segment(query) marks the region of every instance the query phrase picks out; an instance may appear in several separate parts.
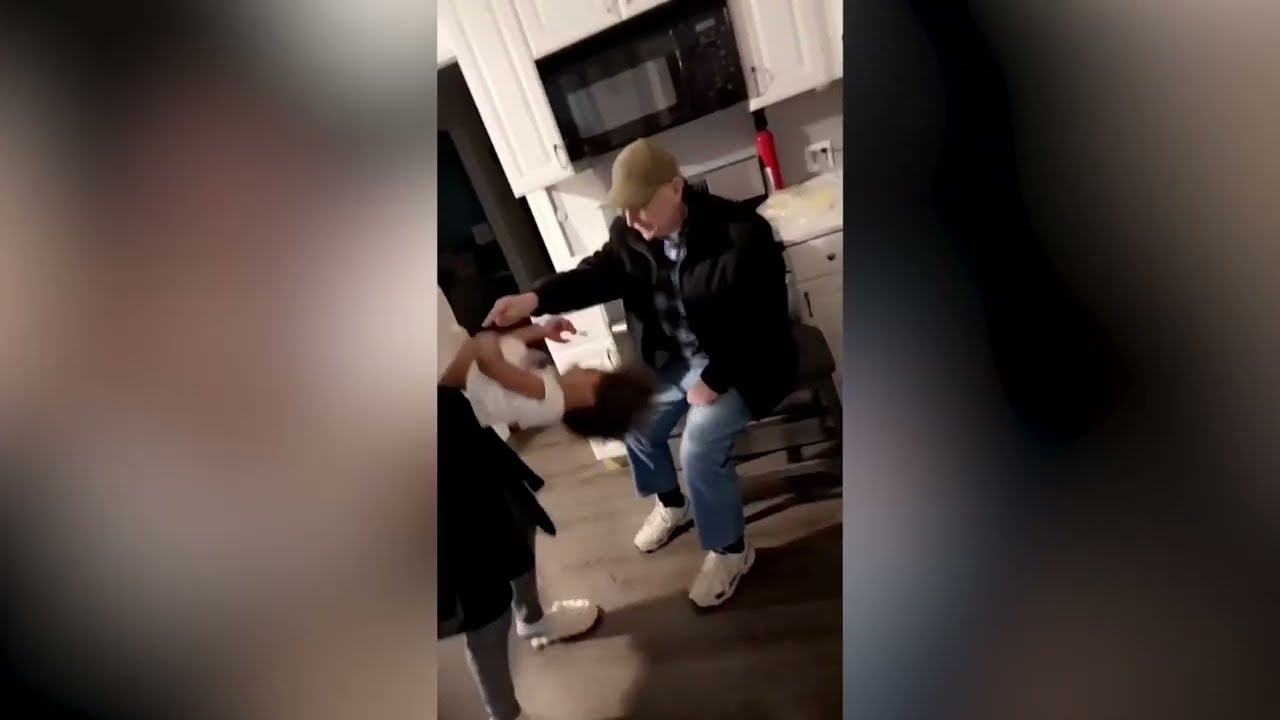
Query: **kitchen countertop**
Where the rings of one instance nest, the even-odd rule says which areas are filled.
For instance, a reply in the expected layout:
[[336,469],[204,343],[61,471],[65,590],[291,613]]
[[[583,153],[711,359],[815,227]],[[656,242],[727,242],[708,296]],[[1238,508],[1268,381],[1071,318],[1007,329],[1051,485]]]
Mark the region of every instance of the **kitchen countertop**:
[[786,246],[797,245],[813,239],[841,231],[843,227],[843,221],[842,216],[836,215],[812,221],[799,228],[785,227],[781,228],[775,224],[775,232],[782,243]]
[[760,206],[758,212],[769,220],[779,240],[785,245],[794,245],[839,231],[843,228],[842,173],[838,171],[818,176],[802,184],[785,189],[773,195]]

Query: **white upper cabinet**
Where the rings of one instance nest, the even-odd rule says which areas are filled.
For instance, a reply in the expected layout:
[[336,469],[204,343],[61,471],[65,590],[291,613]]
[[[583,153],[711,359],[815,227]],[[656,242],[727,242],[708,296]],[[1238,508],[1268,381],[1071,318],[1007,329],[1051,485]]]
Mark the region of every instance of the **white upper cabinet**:
[[574,171],[511,0],[440,0],[440,24],[452,42],[459,66],[514,195],[522,198],[533,190],[544,188],[573,175]]
[[[622,10],[619,3],[626,0],[508,0],[515,8],[534,57],[540,58],[598,33],[622,20]],[[648,0],[631,0],[636,4]]]
[[440,68],[454,62],[455,58],[452,41],[447,29],[443,23],[438,22],[437,29],[437,67]]
[[673,0],[620,0],[623,18],[629,18],[669,2]]
[[535,58],[541,58],[601,32],[620,22],[667,3],[672,0],[512,0]]
[[827,14],[821,0],[728,0],[748,88],[750,110],[756,110],[825,84],[834,79],[831,58]]
[[830,55],[832,60],[833,77],[838,78],[843,77],[844,17],[843,19],[844,0],[826,0],[827,19],[829,30]]

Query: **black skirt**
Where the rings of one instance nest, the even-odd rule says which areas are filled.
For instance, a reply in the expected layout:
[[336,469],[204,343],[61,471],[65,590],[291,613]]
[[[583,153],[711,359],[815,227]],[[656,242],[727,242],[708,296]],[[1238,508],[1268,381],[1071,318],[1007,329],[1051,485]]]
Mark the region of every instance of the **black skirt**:
[[511,601],[510,581],[534,569],[533,551],[529,541],[531,528],[537,527],[554,536],[555,528],[533,493],[545,484],[492,429],[481,427],[467,398],[457,389],[438,388],[438,620],[441,625],[465,632],[491,623],[507,610]]

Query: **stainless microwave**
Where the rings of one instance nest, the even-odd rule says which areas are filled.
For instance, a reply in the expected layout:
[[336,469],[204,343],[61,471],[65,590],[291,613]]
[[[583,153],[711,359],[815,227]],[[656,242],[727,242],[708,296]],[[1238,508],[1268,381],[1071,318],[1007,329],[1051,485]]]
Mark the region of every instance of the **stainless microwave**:
[[574,161],[605,154],[641,137],[646,137],[747,100],[746,84],[726,0],[675,0],[538,61],[538,70],[570,159]]

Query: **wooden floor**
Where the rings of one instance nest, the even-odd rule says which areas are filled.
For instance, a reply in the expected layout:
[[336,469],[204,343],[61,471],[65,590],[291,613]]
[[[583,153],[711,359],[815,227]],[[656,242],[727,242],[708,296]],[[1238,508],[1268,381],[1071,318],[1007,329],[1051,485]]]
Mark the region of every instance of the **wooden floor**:
[[[587,720],[717,718],[740,720],[827,720],[841,715],[841,506],[838,479],[822,477],[793,481],[743,479],[749,535],[758,552],[756,564],[733,598],[718,610],[696,613],[686,592],[704,557],[694,534],[688,531],[654,555],[640,555],[630,541],[651,507],[651,501],[636,499],[627,469],[610,471],[593,458],[588,447],[557,430],[517,441],[525,460],[549,482],[539,496],[560,529],[557,537],[538,537],[539,578],[545,603],[559,597],[588,597],[602,605],[606,614],[596,633],[581,641],[536,652],[513,639],[516,686],[527,714],[549,720]],[[440,644],[439,717],[443,720],[486,720],[464,662],[460,639]]]

